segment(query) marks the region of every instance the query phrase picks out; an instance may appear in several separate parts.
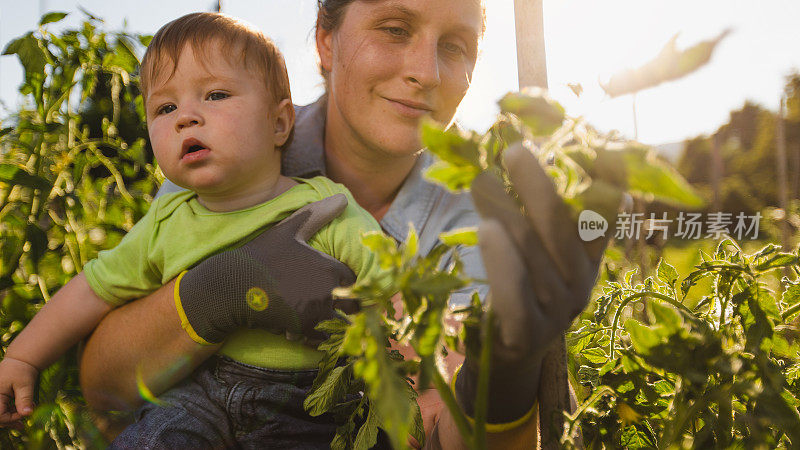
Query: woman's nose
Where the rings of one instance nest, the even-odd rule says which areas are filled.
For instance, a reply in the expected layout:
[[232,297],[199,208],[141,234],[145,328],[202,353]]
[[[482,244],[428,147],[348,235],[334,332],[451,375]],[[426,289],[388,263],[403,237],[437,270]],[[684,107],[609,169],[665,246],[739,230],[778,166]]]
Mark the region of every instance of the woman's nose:
[[413,84],[417,85],[423,89],[431,89],[437,87],[441,82],[439,70],[438,51],[438,43],[421,39],[409,48],[409,52],[406,56],[406,80]]

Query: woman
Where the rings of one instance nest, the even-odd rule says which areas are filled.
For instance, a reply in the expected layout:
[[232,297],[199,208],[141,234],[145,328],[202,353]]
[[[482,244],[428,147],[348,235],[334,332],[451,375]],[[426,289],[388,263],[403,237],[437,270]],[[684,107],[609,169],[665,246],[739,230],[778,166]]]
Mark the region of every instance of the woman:
[[[405,239],[409,221],[420,232],[420,251],[429,252],[440,231],[478,223],[470,198],[451,194],[422,180],[421,173],[430,162],[430,156],[421,151],[417,128],[423,115],[449,125],[469,86],[484,25],[483,4],[477,0],[320,0],[316,40],[328,95],[298,112],[294,143],[283,158],[284,174],[300,176],[322,173],[349,188],[356,200],[380,222],[385,231],[399,240]],[[475,195],[479,210],[492,218],[481,225],[481,243],[498,323],[499,336],[490,389],[490,421],[509,424],[490,434],[490,444],[502,449],[519,442],[531,442],[535,421],[531,419],[543,349],[567,328],[572,317],[585,306],[597,270],[598,248],[587,253],[549,180],[530,154],[515,148],[508,153],[514,183],[528,211],[546,211],[524,220],[500,187],[487,178],[477,180]],[[87,400],[98,408],[128,408],[141,401],[135,380],[138,376],[157,394],[187,375],[218,348],[197,346],[180,327],[173,297],[174,281],[146,298],[117,309],[107,316],[87,343],[82,360],[81,379]],[[431,446],[459,447],[460,438],[452,419],[434,395],[426,394],[419,399]],[[457,395],[463,409],[471,415],[476,367],[467,360],[456,382]],[[480,256],[474,248],[461,255],[472,274],[481,274]]]

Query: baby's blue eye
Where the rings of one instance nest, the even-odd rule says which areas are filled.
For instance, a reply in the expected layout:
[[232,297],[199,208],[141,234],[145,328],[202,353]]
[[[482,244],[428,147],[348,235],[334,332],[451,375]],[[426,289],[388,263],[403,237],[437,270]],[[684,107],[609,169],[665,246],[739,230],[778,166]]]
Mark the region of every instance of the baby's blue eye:
[[229,95],[225,93],[221,92],[213,92],[208,95],[208,99],[213,101],[220,100],[224,99],[229,97]]
[[157,109],[157,114],[167,114],[175,110],[176,109],[175,105],[171,104],[167,104],[162,106]]

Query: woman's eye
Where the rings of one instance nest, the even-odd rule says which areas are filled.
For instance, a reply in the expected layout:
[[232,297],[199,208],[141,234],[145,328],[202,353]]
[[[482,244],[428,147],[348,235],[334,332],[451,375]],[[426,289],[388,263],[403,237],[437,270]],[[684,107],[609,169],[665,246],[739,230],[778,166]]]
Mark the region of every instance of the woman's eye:
[[447,52],[452,54],[455,55],[462,55],[466,53],[462,47],[456,44],[450,43],[445,43],[444,42],[443,47]]
[[221,92],[213,92],[209,94],[207,98],[212,101],[221,100],[229,97],[229,95],[225,93]]
[[394,37],[404,37],[408,35],[408,33],[404,28],[398,27],[384,27],[383,30],[387,32],[389,34]]
[[158,115],[164,114],[168,114],[176,109],[175,105],[171,104],[167,104],[159,107],[156,111]]

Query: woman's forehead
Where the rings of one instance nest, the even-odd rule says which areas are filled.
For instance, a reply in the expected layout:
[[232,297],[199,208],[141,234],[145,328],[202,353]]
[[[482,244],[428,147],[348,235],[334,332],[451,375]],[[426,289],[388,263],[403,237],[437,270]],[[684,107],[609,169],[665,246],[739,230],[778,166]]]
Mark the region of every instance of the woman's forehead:
[[355,2],[362,8],[355,8],[360,14],[370,16],[394,16],[417,22],[428,23],[455,28],[475,34],[477,38],[482,35],[484,21],[483,4],[482,0],[360,0]]

